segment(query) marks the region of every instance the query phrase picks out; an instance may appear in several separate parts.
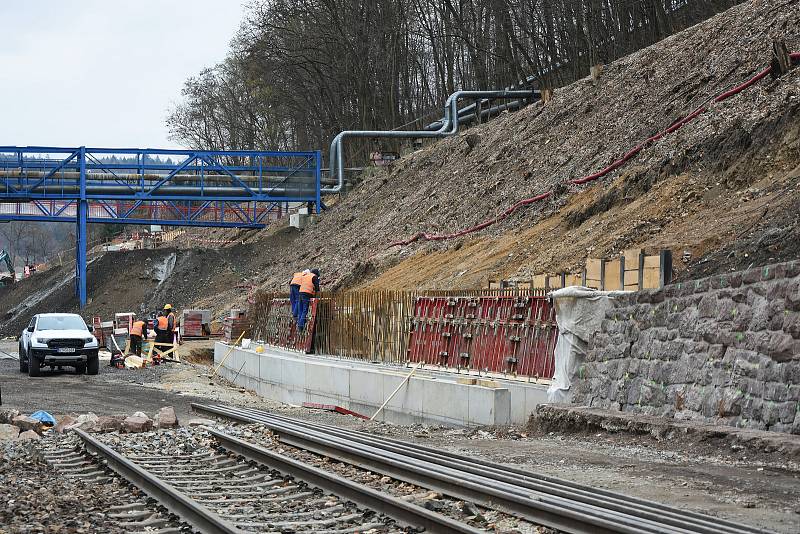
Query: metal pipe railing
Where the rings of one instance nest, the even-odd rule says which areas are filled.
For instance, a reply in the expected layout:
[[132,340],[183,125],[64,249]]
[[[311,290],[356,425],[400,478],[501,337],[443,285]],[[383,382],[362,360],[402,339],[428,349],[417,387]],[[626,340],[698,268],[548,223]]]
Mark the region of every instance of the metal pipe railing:
[[[435,130],[405,131],[389,131],[349,130],[341,132],[332,140],[329,153],[330,178],[334,179],[336,185],[332,187],[324,187],[320,190],[324,193],[336,193],[342,191],[344,184],[344,163],[343,140],[349,137],[368,138],[441,138],[454,135],[458,132],[460,122],[464,122],[459,115],[457,104],[461,98],[476,99],[511,100],[520,101],[526,99],[534,100],[539,98],[539,90],[495,90],[493,91],[457,91],[450,95],[445,103],[444,118],[440,127]],[[487,115],[492,110],[485,110]]]

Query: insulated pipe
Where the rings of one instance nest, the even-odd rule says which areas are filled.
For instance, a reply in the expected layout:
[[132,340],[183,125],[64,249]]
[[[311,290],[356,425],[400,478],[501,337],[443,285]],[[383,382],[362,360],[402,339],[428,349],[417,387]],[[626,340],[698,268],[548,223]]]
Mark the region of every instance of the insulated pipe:
[[344,163],[343,140],[348,137],[371,138],[440,138],[457,134],[459,126],[459,114],[457,106],[458,100],[462,98],[516,99],[535,98],[538,92],[533,90],[498,90],[494,91],[458,91],[450,95],[446,102],[444,112],[444,121],[439,129],[432,131],[423,130],[419,131],[378,131],[356,130],[343,131],[336,136],[331,143],[329,155],[330,177],[335,179],[336,183],[334,187],[321,188],[323,193],[336,193],[342,190],[344,183]]
[[[251,193],[239,187],[231,187],[211,186],[202,188],[202,193],[198,186],[187,186],[163,185],[149,194],[153,196],[224,197],[250,197]],[[95,184],[87,183],[85,189],[87,195],[126,195],[147,194],[148,192],[118,184]],[[253,189],[253,193],[266,195],[295,197],[308,195],[314,190],[313,186],[308,188],[292,188],[284,187]],[[79,194],[80,190],[79,184],[60,185],[56,184],[42,184],[25,193]],[[21,192],[9,189],[4,183],[0,182],[0,193],[13,194]],[[0,201],[20,202],[20,198],[7,198]],[[131,196],[131,200],[144,199]]]
[[[87,183],[92,181],[127,182],[133,186],[143,180],[155,183],[166,178],[167,174],[126,174],[87,172],[86,177]],[[279,183],[286,180],[290,184],[304,183],[315,184],[314,170],[300,170],[298,171],[271,171],[269,175],[262,174],[261,179],[262,185],[272,182]],[[204,184],[229,183],[234,179],[230,175],[224,174],[203,175],[180,173],[171,177],[170,182],[195,182],[202,179]],[[27,179],[34,180],[50,175],[49,171],[42,171],[22,170],[18,168],[0,169],[0,178],[23,180]],[[76,171],[60,171],[52,175],[52,179],[80,180],[80,173]],[[251,187],[258,187],[258,175],[233,175],[237,179]],[[320,182],[325,185],[335,185],[336,182],[324,177]]]
[[[525,105],[525,100],[516,100],[506,104],[496,105],[481,111],[480,115],[482,119],[491,117],[492,115],[496,115],[506,110],[515,110],[519,109]],[[468,108],[474,109],[475,105],[471,105],[459,110],[459,124],[468,124],[475,120],[475,112],[464,112]],[[442,120],[440,120],[426,126],[424,130],[436,130],[440,128],[442,124]],[[538,100],[538,91],[536,91]]]

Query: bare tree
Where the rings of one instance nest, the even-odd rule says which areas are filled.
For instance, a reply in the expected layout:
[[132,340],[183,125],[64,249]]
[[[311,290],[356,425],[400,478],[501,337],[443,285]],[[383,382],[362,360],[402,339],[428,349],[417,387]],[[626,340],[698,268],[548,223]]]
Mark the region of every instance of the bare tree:
[[0,233],[6,245],[6,250],[11,260],[13,265],[17,266],[17,259],[24,254],[25,248],[24,242],[26,235],[26,223],[15,221],[0,224]]
[[[323,146],[342,129],[390,129],[400,126],[418,128],[438,117],[445,97],[457,89],[499,89],[533,76],[539,87],[554,87],[587,76],[592,65],[608,63],[738,3],[730,0],[253,0],[225,61],[185,81],[183,100],[170,114],[166,122],[174,140],[192,147],[211,149],[237,148],[304,149]],[[369,147],[356,141],[346,145],[352,153],[366,158]]]

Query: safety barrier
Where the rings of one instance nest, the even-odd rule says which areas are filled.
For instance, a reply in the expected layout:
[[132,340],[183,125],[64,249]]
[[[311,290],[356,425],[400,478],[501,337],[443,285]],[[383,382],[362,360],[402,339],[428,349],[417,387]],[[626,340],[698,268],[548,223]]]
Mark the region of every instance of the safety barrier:
[[554,311],[544,296],[529,296],[525,297],[420,297],[415,299],[414,314],[408,350],[410,361],[464,369],[514,374],[542,378],[551,378],[554,370],[553,353],[557,336]]

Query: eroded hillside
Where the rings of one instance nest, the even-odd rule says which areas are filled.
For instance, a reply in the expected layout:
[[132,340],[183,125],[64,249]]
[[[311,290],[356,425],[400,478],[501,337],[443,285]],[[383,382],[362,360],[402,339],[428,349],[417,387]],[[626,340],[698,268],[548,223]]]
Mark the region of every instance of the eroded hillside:
[[[600,170],[639,143],[769,65],[773,38],[784,38],[790,51],[800,51],[800,2],[765,0],[748,2],[606,67],[598,79],[585,79],[556,91],[551,102],[539,103],[427,146],[401,159],[390,168],[366,173],[361,183],[301,232],[284,226],[258,231],[198,230],[181,246],[195,250],[179,253],[175,275],[157,290],[157,298],[217,308],[243,304],[253,288],[282,289],[295,269],[315,266],[321,269],[324,287],[449,288],[484,287],[488,278],[528,278],[534,274],[575,269],[588,257],[612,257],[627,247],[670,248],[689,262],[678,262],[681,278],[799,257],[800,243],[800,67],[777,79],[768,77],[726,101],[712,105],[694,121],[646,147],[625,165],[597,181],[579,187],[565,182]],[[389,247],[392,242],[421,232],[448,233],[491,219],[518,201],[554,189],[554,196],[521,209],[496,225],[457,239]],[[183,254],[195,255],[192,268],[181,269]],[[205,243],[216,251],[198,250]]]

